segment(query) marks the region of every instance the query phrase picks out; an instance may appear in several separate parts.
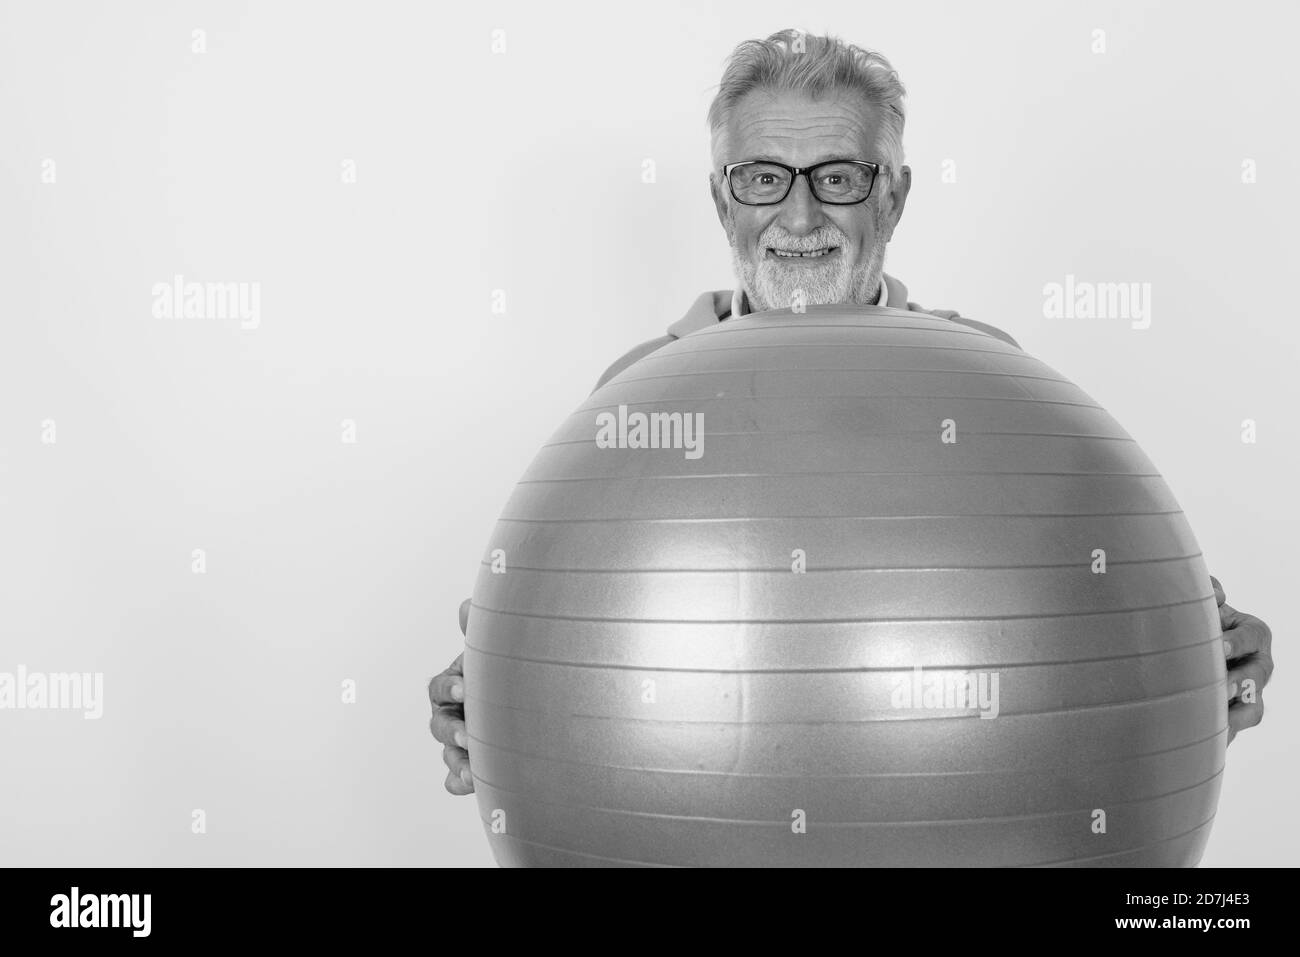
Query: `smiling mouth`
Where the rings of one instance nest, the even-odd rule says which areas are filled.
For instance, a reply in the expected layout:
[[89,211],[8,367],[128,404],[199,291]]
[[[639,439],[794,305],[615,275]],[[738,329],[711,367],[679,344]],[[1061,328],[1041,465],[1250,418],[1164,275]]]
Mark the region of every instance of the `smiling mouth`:
[[840,247],[830,246],[806,251],[784,250],[768,246],[767,255],[773,258],[784,260],[806,260],[823,258],[838,252]]

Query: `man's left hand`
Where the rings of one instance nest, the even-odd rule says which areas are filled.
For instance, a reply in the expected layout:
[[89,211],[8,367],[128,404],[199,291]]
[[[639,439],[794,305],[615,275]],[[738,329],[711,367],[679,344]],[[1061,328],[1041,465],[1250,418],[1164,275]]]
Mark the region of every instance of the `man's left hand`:
[[1274,664],[1271,652],[1271,629],[1257,617],[1240,612],[1226,604],[1224,591],[1218,580],[1210,577],[1219,608],[1227,670],[1229,745],[1239,731],[1259,724],[1263,714],[1262,690],[1273,672]]

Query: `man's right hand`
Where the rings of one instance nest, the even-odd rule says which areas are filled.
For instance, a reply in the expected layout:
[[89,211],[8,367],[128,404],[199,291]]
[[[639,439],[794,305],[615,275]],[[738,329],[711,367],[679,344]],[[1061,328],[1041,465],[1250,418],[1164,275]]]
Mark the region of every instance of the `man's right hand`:
[[[445,671],[431,679],[428,688],[432,711],[430,729],[435,739],[444,744],[443,759],[449,770],[445,783],[446,790],[455,795],[465,795],[474,792],[467,747],[468,741],[464,718],[464,683],[462,667],[463,657],[462,652]],[[467,598],[460,606],[459,614],[461,633],[466,633],[471,600]]]

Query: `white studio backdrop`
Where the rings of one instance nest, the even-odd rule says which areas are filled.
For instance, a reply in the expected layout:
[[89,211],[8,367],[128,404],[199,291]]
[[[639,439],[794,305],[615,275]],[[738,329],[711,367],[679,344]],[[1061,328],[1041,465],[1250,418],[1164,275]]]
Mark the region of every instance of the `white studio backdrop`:
[[[1288,649],[1295,639],[1298,324],[1293,320],[1298,162],[1295,8],[1284,3],[773,3],[52,3],[3,1],[0,19],[0,670],[103,673],[102,718],[64,711],[0,710],[0,863],[46,865],[492,865],[473,799],[446,795],[440,749],[428,734],[425,683],[460,651],[457,606],[469,594],[494,520],[533,454],[615,358],[676,320],[700,291],[731,285],[729,253],[707,192],[707,105],[734,44],[787,27],[835,34],[888,55],[910,92],[905,148],[915,183],[886,265],[919,302],[995,324],[1094,397],[1138,440],[1174,489],[1231,604],[1272,624],[1279,664],[1263,724],[1234,741],[1205,865],[1295,865],[1300,838],[1290,807],[1298,717]],[[1044,286],[1067,281],[1150,284],[1150,323],[1044,316]],[[155,287],[177,277],[257,289],[257,309],[235,317],[167,318]]]

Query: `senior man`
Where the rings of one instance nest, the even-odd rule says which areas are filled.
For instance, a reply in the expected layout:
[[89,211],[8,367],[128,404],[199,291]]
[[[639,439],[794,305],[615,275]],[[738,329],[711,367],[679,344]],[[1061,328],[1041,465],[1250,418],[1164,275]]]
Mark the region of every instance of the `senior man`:
[[[904,88],[886,58],[837,39],[786,31],[739,45],[729,59],[708,116],[712,142],[711,195],[731,249],[737,288],[703,293],[665,335],[635,347],[606,370],[596,388],[634,362],[681,336],[734,316],[802,303],[887,305],[937,316],[980,329],[1015,345],[1008,334],[950,311],[929,311],[908,300],[906,286],[883,272],[886,247],[901,217],[911,185],[911,170],[903,164]],[[1241,729],[1260,723],[1263,711],[1261,692],[1273,669],[1270,630],[1260,619],[1231,609],[1217,580],[1211,579],[1220,611],[1227,671],[1229,743]],[[457,795],[473,792],[469,741],[463,717],[462,656],[430,682],[431,731],[444,746],[447,790]],[[465,632],[471,607],[468,598],[460,607],[460,628]]]

